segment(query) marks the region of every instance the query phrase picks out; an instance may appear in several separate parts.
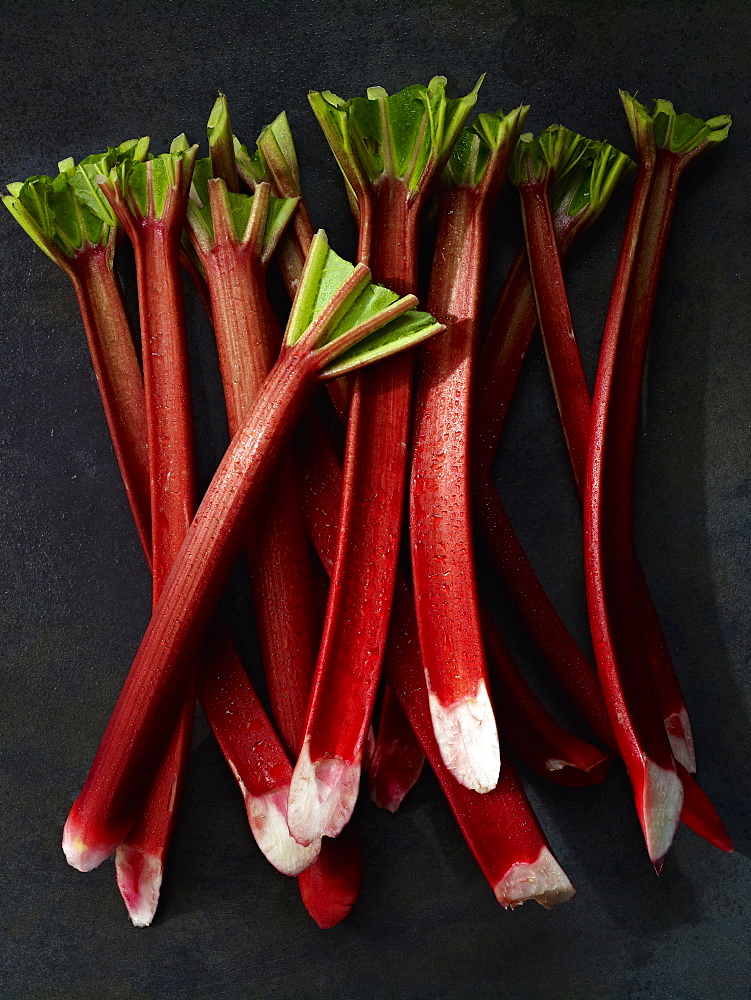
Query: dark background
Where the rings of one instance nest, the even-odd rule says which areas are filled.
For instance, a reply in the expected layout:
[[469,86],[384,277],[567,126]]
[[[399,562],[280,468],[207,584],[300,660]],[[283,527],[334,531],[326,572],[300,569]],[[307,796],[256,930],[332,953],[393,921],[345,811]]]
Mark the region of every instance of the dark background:
[[[365,867],[360,901],[342,926],[319,932],[300,903],[295,882],[272,871],[251,841],[238,792],[203,721],[197,724],[193,767],[156,922],[148,931],[131,928],[116,889],[111,861],[85,877],[66,866],[59,844],[62,824],[81,784],[148,617],[149,584],[107,435],[71,287],[4,211],[0,216],[2,367],[0,371],[0,795],[0,995],[11,1000],[233,1000],[289,997],[604,1000],[738,998],[750,996],[749,636],[749,370],[749,8],[737,3],[621,3],[587,0],[477,3],[413,0],[406,11],[392,2],[120,3],[4,3],[0,7],[0,179],[5,184],[145,132],[157,153],[181,130],[200,142],[217,89],[228,93],[235,130],[248,144],[281,109],[289,111],[311,214],[341,253],[354,253],[354,233],[336,167],[307,105],[306,90],[329,88],[347,98],[376,83],[392,91],[443,72],[454,96],[466,92],[486,70],[479,110],[530,102],[529,127],[536,131],[554,121],[632,150],[616,88],[672,99],[678,108],[705,118],[728,111],[736,119],[727,142],[684,178],[654,323],[638,481],[639,548],[685,688],[697,740],[700,779],[722,814],[738,850],[724,856],[682,827],[659,880],[648,862],[622,771],[592,789],[560,789],[523,774],[554,851],[579,891],[576,900],[549,913],[534,905],[503,912],[469,855],[431,774],[426,774],[395,818],[360,804]],[[577,636],[586,643],[577,506],[540,350],[534,349],[503,446],[498,479],[518,528],[555,599]],[[629,196],[629,184],[569,261],[571,308],[591,376]],[[192,297],[188,300],[203,475],[220,456],[225,434],[208,330]],[[496,288],[520,231],[515,199],[504,196],[490,278]],[[537,664],[512,629],[511,640],[531,672]],[[253,672],[253,638],[245,649]]]

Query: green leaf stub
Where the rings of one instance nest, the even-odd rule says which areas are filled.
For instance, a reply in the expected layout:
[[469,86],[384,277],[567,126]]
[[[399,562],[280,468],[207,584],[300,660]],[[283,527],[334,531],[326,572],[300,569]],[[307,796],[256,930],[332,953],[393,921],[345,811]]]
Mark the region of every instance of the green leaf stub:
[[651,112],[632,95],[621,90],[620,95],[637,148],[642,152],[645,146],[665,150],[680,156],[693,157],[711,144],[722,142],[727,136],[732,121],[729,115],[721,115],[704,121],[685,113],[677,114],[671,101],[657,99]]
[[444,166],[476,101],[480,82],[466,97],[455,99],[446,98],[444,77],[436,77],[427,85],[414,85],[389,96],[383,88],[370,88],[365,96],[344,100],[327,91],[310,93],[309,100],[349,185],[356,191],[365,183],[373,184],[385,176],[401,180],[412,194],[424,188]]

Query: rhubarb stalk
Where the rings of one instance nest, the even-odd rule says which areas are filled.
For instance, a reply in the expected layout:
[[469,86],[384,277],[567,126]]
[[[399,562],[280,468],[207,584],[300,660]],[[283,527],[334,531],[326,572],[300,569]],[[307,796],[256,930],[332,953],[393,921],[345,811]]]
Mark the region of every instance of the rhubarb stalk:
[[[512,265],[501,292],[481,352],[475,393],[473,463],[475,511],[482,538],[529,632],[549,668],[574,705],[598,737],[609,747],[616,746],[596,674],[555,610],[526,555],[497,492],[492,475],[493,462],[507,414],[537,322],[533,290],[526,255],[522,250]],[[614,151],[609,161],[604,156],[597,170],[591,155],[599,146],[567,130],[557,130],[566,141],[557,143],[556,177],[553,192],[553,219],[560,256],[565,257],[577,236],[599,217],[630,160]],[[602,162],[608,164],[606,183],[600,178]]]
[[[397,578],[393,618],[384,663],[386,678],[435,773],[468,845],[501,906],[512,907],[533,899],[548,907],[571,898],[575,890],[553,856],[509,760],[504,758],[500,781],[492,792],[481,794],[462,786],[444,764],[433,730],[427,689],[421,660],[413,593],[403,577]],[[334,573],[343,476],[341,466],[324,436],[321,440],[323,461],[304,480],[303,502],[312,539],[322,564],[329,574]]]
[[414,297],[397,298],[393,292],[370,283],[370,271],[363,265],[353,267],[331,252],[322,232],[313,243],[287,328],[281,354],[223,459],[196,514],[164,588],[82,790],[68,817],[62,842],[70,864],[91,869],[107,857],[127,833],[142,802],[143,791],[165,746],[165,735],[177,717],[190,675],[190,656],[202,638],[243,541],[249,517],[277,457],[321,381],[343,374],[421,342],[442,329],[429,315],[413,311]]
[[479,336],[491,217],[512,152],[528,109],[524,106],[505,116],[501,113],[480,115],[460,139],[444,173],[437,238],[427,308],[447,325],[443,338],[423,346],[418,359],[410,488],[410,524],[412,567],[421,650],[435,734],[446,766],[466,786],[482,793],[494,787],[498,780],[500,753],[482,641],[472,539],[469,457],[470,391]]
[[[385,646],[399,549],[409,437],[413,358],[404,354],[355,378],[349,410],[338,552],[302,748],[290,793],[290,829],[303,844],[323,834],[335,836],[349,820],[357,797],[364,743],[368,734]],[[428,87],[415,86],[390,97],[380,88],[371,88],[367,97],[344,101],[329,93],[309,95],[311,103],[342,171],[360,222],[359,259],[371,263],[374,276],[402,294],[416,292],[418,219],[428,189],[441,171],[476,98],[476,89],[465,99],[449,101],[445,95],[445,79],[436,77]]]
[[726,137],[731,120],[726,115],[703,122],[686,115],[677,116],[669,102],[657,101],[652,115],[629,95],[621,93],[639,156],[639,173],[608,312],[592,407],[592,426],[587,464],[584,507],[586,585],[595,653],[602,686],[621,752],[630,776],[650,858],[659,870],[679,822],[684,793],[664,728],[650,696],[651,678],[641,631],[641,610],[633,536],[633,469],[639,402],[650,322],[674,204],[677,183],[685,167],[703,151]]

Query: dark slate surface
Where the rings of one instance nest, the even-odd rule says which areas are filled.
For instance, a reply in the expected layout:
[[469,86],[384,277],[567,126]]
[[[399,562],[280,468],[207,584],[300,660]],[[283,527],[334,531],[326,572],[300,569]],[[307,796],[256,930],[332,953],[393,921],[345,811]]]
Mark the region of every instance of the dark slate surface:
[[[311,924],[292,881],[271,871],[249,837],[239,796],[203,723],[197,728],[193,768],[157,921],[149,931],[130,928],[115,887],[111,862],[85,877],[66,866],[59,847],[61,824],[81,784],[148,615],[148,582],[106,433],[71,288],[4,212],[0,218],[3,357],[0,379],[1,729],[0,770],[0,995],[9,1000],[235,1000],[285,997],[598,1000],[740,998],[749,996],[749,596],[749,221],[749,9],[735,3],[414,1],[406,11],[393,3],[308,3],[4,3],[0,7],[0,181],[53,170],[56,162],[147,131],[158,151],[180,130],[200,139],[217,88],[230,97],[236,131],[248,141],[284,107],[292,120],[313,216],[341,252],[353,253],[354,237],[337,171],[307,106],[305,91],[326,87],[348,97],[377,82],[392,90],[445,72],[456,95],[487,70],[481,109],[529,101],[535,131],[554,120],[631,148],[615,88],[674,99],[680,111],[736,116],[727,145],[685,178],[655,320],[638,491],[640,549],[685,686],[698,741],[701,779],[726,820],[738,851],[724,856],[682,828],[659,880],[648,865],[622,773],[589,791],[556,789],[530,777],[528,789],[555,850],[579,891],[576,901],[549,914],[532,904],[514,913],[501,911],[464,846],[432,776],[426,775],[396,818],[360,806],[366,860],[361,899],[347,922],[326,934]],[[533,351],[498,469],[510,510],[555,599],[580,638],[585,639],[576,505],[540,352]],[[592,372],[628,197],[626,191],[569,262],[572,306],[588,370]],[[208,332],[191,298],[196,400],[204,471],[217,459],[225,436]],[[500,235],[492,270],[497,283],[513,244]],[[505,198],[509,230],[519,235],[513,198]]]

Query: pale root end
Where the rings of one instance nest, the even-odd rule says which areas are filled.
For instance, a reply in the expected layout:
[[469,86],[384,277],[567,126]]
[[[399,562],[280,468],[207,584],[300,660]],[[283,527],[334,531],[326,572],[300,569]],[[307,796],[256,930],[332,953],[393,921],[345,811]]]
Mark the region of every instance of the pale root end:
[[489,792],[496,787],[500,772],[500,751],[495,717],[485,683],[481,680],[474,698],[467,698],[449,707],[443,706],[435,694],[430,691],[429,700],[433,728],[443,761],[454,776],[462,785],[481,793]]
[[674,758],[685,767],[688,772],[693,774],[696,770],[696,763],[694,743],[690,721],[686,710],[683,706],[680,711],[673,714],[664,720],[664,723]]
[[115,864],[117,884],[131,920],[135,927],[146,927],[150,925],[155,915],[158,904],[163,874],[163,867],[160,859],[126,843],[118,847],[115,858]]
[[671,844],[678,826],[683,803],[683,788],[681,780],[674,771],[665,769],[648,759],[646,764],[642,797],[642,825],[649,856],[655,866],[661,869],[661,863]]
[[361,769],[359,762],[349,764],[337,758],[324,757],[313,763],[310,757],[308,740],[305,740],[291,780],[288,807],[289,828],[293,836],[300,844],[308,845],[322,836],[336,837],[351,818],[358,795]]
[[494,891],[499,903],[506,908],[513,908],[530,900],[534,900],[547,909],[572,899],[575,894],[575,889],[561,867],[547,847],[543,847],[534,863],[516,863],[496,885]]
[[269,862],[282,874],[296,876],[309,867],[316,859],[320,850],[320,838],[313,840],[308,846],[303,846],[293,838],[288,827],[287,816],[289,786],[283,786],[261,796],[246,794],[245,799],[249,823],[256,843]]
[[81,872],[88,872],[96,868],[114,852],[117,845],[109,845],[97,848],[87,845],[69,818],[64,827],[62,843],[62,847],[67,860],[70,865]]

